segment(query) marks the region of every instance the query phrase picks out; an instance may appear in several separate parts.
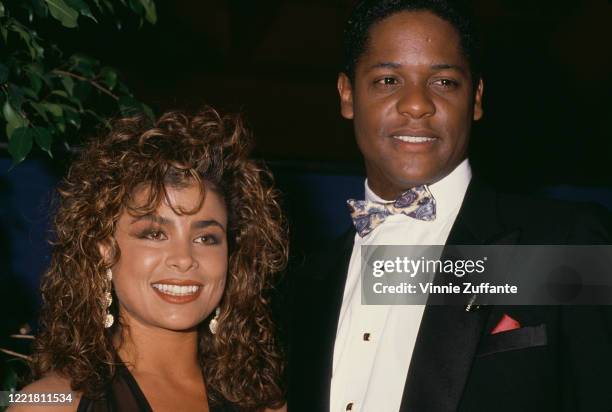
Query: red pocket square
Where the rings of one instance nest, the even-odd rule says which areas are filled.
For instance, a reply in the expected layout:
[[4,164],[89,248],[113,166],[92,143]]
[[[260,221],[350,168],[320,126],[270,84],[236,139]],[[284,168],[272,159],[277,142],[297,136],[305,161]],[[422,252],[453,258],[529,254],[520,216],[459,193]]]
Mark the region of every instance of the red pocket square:
[[491,334],[495,334],[521,328],[520,323],[511,317],[506,314],[504,314],[502,318],[497,325],[491,332]]

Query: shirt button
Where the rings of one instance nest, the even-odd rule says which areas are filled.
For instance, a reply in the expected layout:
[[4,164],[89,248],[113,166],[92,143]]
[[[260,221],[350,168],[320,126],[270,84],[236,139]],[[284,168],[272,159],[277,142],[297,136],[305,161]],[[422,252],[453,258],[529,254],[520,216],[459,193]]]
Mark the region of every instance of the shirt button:
[[370,341],[370,333],[364,333],[363,336],[363,340],[366,341]]
[[348,411],[352,411],[353,407],[353,402],[351,402],[347,404],[345,410]]

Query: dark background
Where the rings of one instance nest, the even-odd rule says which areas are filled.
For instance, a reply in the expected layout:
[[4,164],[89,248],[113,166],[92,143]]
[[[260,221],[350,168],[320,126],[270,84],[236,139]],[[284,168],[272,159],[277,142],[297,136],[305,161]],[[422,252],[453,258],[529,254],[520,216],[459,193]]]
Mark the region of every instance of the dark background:
[[[197,1],[159,1],[159,25],[119,32],[108,28],[102,36],[92,33],[72,39],[75,49],[81,48],[117,66],[138,97],[161,110],[209,103],[219,108],[243,111],[253,128],[257,139],[257,154],[269,160],[347,163],[360,166],[360,157],[352,136],[351,124],[339,117],[335,83],[340,60],[342,31],[352,0],[270,0],[263,2],[249,0]],[[609,185],[612,181],[612,173],[607,161],[612,148],[609,129],[610,69],[612,62],[612,19],[610,3],[605,1],[530,0],[482,0],[471,2],[484,45],[485,117],[475,132],[473,162],[492,179],[507,185],[536,185],[566,183],[585,185]]]
[[[294,251],[312,247],[344,230],[349,223],[343,204],[347,197],[363,195],[362,160],[353,139],[351,123],[340,118],[335,85],[340,58],[341,34],[352,0],[174,0],[157,0],[159,21],[156,26],[127,24],[119,32],[111,21],[94,25],[83,19],[81,31],[58,31],[57,38],[67,51],[87,53],[117,68],[138,99],[150,104],[157,112],[169,109],[196,108],[206,103],[223,110],[243,112],[256,137],[256,156],[267,161],[274,171],[290,218]],[[526,0],[475,0],[471,2],[484,45],[485,115],[474,131],[471,159],[474,171],[506,190],[541,193],[552,196],[581,200],[594,200],[612,207],[612,185],[610,119],[610,67],[612,63],[612,7],[608,1]],[[9,154],[2,148],[0,156],[0,336],[5,336],[30,319],[37,304],[36,282],[47,264],[49,251],[44,241],[48,227],[48,202],[53,185],[64,173],[67,157],[57,153],[54,163],[38,153],[9,173]]]

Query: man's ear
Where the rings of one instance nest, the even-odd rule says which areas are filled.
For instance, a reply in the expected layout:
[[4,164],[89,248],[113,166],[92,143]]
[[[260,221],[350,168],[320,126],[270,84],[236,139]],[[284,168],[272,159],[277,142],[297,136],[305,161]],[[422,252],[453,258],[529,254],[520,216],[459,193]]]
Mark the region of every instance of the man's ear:
[[476,121],[481,119],[483,115],[482,98],[484,85],[481,77],[478,82],[478,85],[476,89],[474,97],[473,120]]
[[340,100],[340,106],[341,114],[344,118],[349,119],[353,119],[354,115],[353,100],[353,90],[351,82],[348,76],[344,73],[340,73],[338,77],[337,86],[339,94]]

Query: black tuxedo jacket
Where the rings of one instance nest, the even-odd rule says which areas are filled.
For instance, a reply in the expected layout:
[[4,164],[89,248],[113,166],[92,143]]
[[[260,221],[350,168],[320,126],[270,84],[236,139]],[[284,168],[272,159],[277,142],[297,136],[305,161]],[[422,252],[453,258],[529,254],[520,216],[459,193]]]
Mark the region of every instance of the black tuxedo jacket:
[[[548,306],[530,306],[482,307],[469,313],[463,305],[451,306],[428,306],[424,312],[404,389],[401,406],[401,412],[496,411],[612,411],[612,306],[570,307]],[[351,231],[317,254],[306,259],[299,269],[290,274],[291,288],[288,348],[288,412],[309,411],[328,411],[334,341],[355,231]],[[602,209],[502,194],[473,178],[446,244],[608,244],[612,230],[609,214]],[[494,334],[490,333],[505,313],[521,323],[520,329]]]

